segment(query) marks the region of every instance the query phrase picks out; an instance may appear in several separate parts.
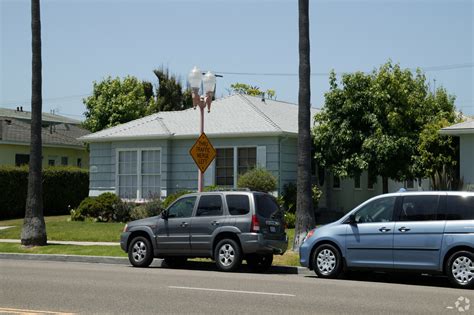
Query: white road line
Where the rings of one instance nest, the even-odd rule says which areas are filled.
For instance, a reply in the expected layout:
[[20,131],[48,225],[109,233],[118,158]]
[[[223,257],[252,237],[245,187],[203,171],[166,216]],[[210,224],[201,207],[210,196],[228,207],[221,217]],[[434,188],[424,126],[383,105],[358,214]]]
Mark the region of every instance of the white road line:
[[263,295],[284,296],[290,297],[294,297],[296,296],[292,294],[276,293],[263,292],[253,291],[248,291],[234,290],[218,289],[206,288],[190,287],[172,286],[168,286],[168,288],[175,289],[193,290],[202,291],[207,291],[222,292],[233,293],[250,294]]
[[40,310],[20,309],[12,308],[8,308],[0,307],[0,313],[13,314],[59,314],[66,315],[75,314],[73,313],[67,313],[50,311]]

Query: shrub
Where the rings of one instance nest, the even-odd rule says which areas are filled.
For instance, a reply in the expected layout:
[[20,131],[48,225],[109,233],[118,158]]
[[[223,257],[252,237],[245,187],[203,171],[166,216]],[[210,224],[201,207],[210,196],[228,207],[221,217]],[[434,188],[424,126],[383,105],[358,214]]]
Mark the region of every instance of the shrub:
[[183,195],[190,193],[192,192],[187,190],[182,190],[169,195],[161,202],[162,209],[165,209],[172,203],[177,199]]
[[121,206],[122,202],[119,197],[112,193],[108,192],[102,194],[97,197],[86,197],[75,210],[71,211],[71,220],[78,221],[82,221],[87,218],[93,219],[99,222],[112,222],[117,209]]
[[239,177],[237,184],[239,188],[247,188],[253,191],[270,192],[275,191],[277,186],[277,182],[275,177],[271,173],[265,169],[261,168],[256,168],[248,171]]
[[132,210],[136,207],[136,204],[132,202],[122,202],[117,205],[114,213],[113,220],[115,222],[127,222],[131,220],[131,214]]
[[130,216],[130,220],[136,220],[143,219],[149,216],[147,212],[145,204],[134,207],[131,211]]
[[[43,215],[52,215],[69,214],[69,209],[77,207],[84,198],[88,196],[89,182],[88,170],[72,167],[64,167],[48,167],[43,170],[42,178],[43,186]],[[26,203],[28,174],[28,167],[0,166],[0,220],[11,218],[17,218],[24,217]]]
[[288,228],[295,228],[295,225],[296,217],[295,213],[286,212],[284,216],[287,229]]
[[282,191],[283,207],[286,211],[291,213],[295,213],[296,209],[296,203],[297,187],[295,183],[291,182],[289,183],[284,185]]
[[161,213],[163,209],[161,200],[158,198],[157,199],[153,199],[144,204],[147,216],[148,217],[156,216],[160,214]]

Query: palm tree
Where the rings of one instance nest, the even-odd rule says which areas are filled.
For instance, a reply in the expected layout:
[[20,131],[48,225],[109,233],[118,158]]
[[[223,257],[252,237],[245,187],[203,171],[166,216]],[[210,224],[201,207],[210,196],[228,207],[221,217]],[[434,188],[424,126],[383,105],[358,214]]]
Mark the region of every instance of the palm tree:
[[310,109],[311,105],[310,100],[310,52],[309,29],[309,0],[299,0],[299,67],[298,128],[297,189],[297,195],[295,237],[293,249],[297,250],[301,244],[307,232],[314,226],[315,220],[313,209],[311,194],[311,158]]
[[31,246],[42,246],[46,245],[47,240],[45,224],[43,214],[42,181],[42,143],[41,134],[42,112],[42,80],[41,41],[40,0],[31,0],[31,15],[32,19],[31,23],[32,31],[32,87],[31,110],[31,142],[27,197],[24,222],[21,237],[21,241],[22,245]]

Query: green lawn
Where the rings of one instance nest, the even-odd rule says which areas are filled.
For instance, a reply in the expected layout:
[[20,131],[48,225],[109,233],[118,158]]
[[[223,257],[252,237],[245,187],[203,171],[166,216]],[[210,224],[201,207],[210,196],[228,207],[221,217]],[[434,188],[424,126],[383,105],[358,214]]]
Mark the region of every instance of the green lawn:
[[[74,241],[85,241],[118,242],[124,226],[124,223],[105,223],[89,222],[67,221],[71,217],[67,216],[59,216],[45,217],[47,236],[49,240]],[[15,227],[3,230],[0,230],[0,239],[20,239],[22,225],[23,223],[23,219],[17,219],[15,220],[10,220],[0,221],[0,226],[13,226]]]
[[[85,222],[78,222],[68,221],[69,216],[54,216],[45,218],[48,240],[53,241],[83,241],[118,242],[120,234],[124,227],[124,223],[107,223]],[[59,254],[81,255],[104,256],[109,256],[126,257],[126,254],[121,250],[119,246],[85,246],[63,245],[50,245],[42,247],[25,248],[18,244],[4,243],[0,243],[0,252],[9,253]],[[274,265],[282,265],[299,266],[299,260],[298,253],[292,251],[294,235],[294,229],[287,229],[288,239],[288,251],[282,256],[278,255],[274,256]],[[5,230],[0,230],[0,239],[20,239],[21,229],[24,220],[22,219],[0,221],[0,226],[14,226]]]

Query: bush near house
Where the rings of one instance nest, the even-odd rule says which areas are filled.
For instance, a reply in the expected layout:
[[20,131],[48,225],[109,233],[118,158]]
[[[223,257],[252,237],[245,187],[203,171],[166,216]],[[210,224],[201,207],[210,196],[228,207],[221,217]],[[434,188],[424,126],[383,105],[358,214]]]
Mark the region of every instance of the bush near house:
[[73,221],[84,221],[107,222],[126,222],[141,219],[148,217],[159,215],[163,209],[161,199],[153,199],[145,203],[123,202],[118,196],[113,193],[107,192],[95,197],[87,197],[81,202],[77,208],[70,211],[71,219]]
[[[74,167],[48,167],[43,170],[43,201],[44,215],[52,215],[69,214],[69,208],[75,207],[88,195],[89,183],[89,175],[87,170]],[[28,177],[28,167],[0,166],[0,220],[24,217],[26,201]]]
[[275,177],[267,170],[263,168],[256,168],[248,171],[239,177],[237,185],[240,188],[247,188],[253,191],[272,192],[276,190],[277,186],[277,181]]

